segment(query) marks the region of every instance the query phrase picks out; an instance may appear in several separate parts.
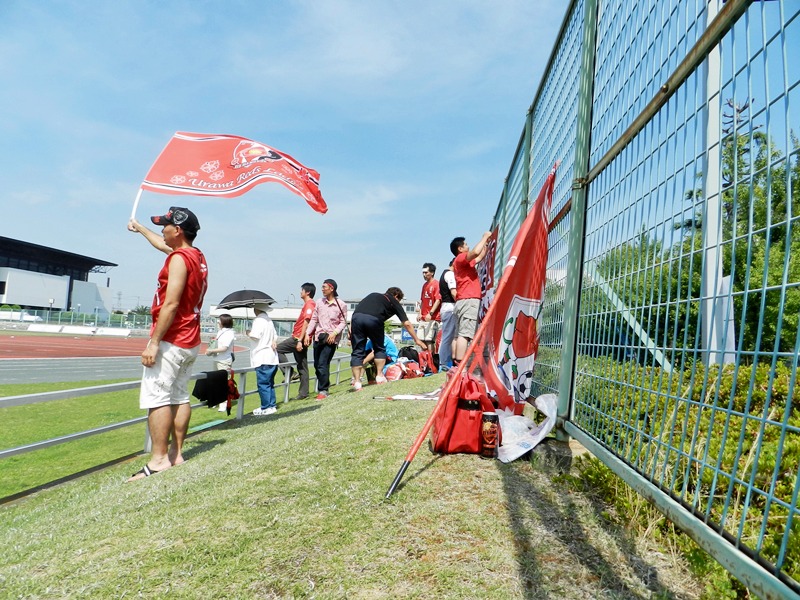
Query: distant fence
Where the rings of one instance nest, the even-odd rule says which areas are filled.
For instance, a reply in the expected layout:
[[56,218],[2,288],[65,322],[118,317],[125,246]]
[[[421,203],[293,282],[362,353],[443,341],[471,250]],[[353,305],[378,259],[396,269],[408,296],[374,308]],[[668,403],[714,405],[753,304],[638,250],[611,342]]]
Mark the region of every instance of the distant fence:
[[150,315],[105,313],[103,312],[87,313],[75,311],[45,310],[8,310],[2,309],[0,313],[0,325],[13,326],[49,325],[91,327],[101,327],[110,329],[149,330],[152,320]]
[[499,275],[520,224],[554,162],[560,161],[551,217],[545,298],[539,321],[540,346],[532,393],[559,393],[560,436],[572,435],[665,513],[755,593],[768,598],[796,597],[800,590],[800,395],[797,375],[800,350],[800,128],[800,3],[795,1],[575,0],[570,4],[545,73],[532,104],[492,223],[498,234],[496,267]]

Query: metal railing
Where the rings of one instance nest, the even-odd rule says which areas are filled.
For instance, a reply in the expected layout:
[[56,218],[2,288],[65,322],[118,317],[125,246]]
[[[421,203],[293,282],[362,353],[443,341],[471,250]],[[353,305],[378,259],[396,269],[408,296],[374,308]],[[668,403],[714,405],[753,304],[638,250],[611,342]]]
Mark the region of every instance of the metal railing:
[[[11,396],[0,398],[0,408],[33,404],[51,401],[90,396],[139,388],[141,381],[133,381],[25,395]],[[147,415],[114,423],[91,429],[8,449],[0,450],[0,460],[13,456],[23,454],[134,425],[147,422]],[[255,371],[255,366],[232,370],[238,377],[238,385],[240,397],[236,407],[235,419],[240,420],[244,417],[245,396],[258,393],[257,388],[247,389],[247,374]],[[285,380],[274,387],[282,390],[283,403],[289,402],[290,387],[293,382],[289,379],[289,374],[294,366],[294,361],[279,364]],[[336,362],[336,370],[331,372],[331,376],[335,375],[335,386],[341,382],[342,361],[349,361],[350,355],[333,356],[332,362]],[[150,452],[149,430],[145,435],[144,452]],[[191,380],[206,378],[205,372],[192,374]],[[206,405],[203,403],[195,403],[191,408],[197,408]],[[316,381],[316,377],[310,377],[310,381]],[[228,421],[221,420],[216,426]],[[344,371],[350,370],[348,365]]]
[[648,498],[750,589],[764,598],[795,597],[800,591],[800,509],[800,387],[797,380],[800,327],[800,74],[795,57],[800,46],[800,5],[791,1],[653,0],[574,0],[569,6],[547,68],[526,119],[493,222],[498,234],[496,269],[502,269],[518,227],[554,162],[561,161],[553,200],[545,294],[538,326],[540,342],[533,394],[559,393],[559,438],[575,437],[641,494]]

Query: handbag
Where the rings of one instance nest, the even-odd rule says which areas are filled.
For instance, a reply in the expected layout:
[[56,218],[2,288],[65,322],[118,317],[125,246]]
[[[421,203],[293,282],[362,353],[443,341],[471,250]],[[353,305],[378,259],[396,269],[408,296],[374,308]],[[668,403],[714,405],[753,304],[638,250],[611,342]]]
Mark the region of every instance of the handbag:
[[479,453],[481,449],[481,429],[483,412],[495,412],[495,407],[484,391],[482,383],[469,374],[462,374],[456,388],[451,390],[448,397],[434,422],[432,432],[432,447],[435,452],[448,454],[453,453]]

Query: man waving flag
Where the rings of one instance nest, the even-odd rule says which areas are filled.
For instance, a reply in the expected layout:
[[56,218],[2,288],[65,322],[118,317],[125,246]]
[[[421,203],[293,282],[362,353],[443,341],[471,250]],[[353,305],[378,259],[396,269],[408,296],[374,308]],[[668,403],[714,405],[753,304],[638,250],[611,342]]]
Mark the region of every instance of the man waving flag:
[[142,189],[160,193],[235,197],[245,193],[258,184],[273,181],[281,184],[302,197],[316,211],[324,214],[328,210],[319,188],[319,173],[305,166],[290,156],[262,143],[237,136],[176,132],[151,168],[141,185]]

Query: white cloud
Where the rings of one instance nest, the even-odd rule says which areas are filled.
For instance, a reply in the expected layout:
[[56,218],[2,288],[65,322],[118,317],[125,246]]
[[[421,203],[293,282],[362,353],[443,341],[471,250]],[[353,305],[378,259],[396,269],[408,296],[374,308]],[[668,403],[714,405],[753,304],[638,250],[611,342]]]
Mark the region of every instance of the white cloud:
[[242,198],[226,200],[144,195],[139,214],[140,220],[172,204],[196,207],[204,227],[198,240],[213,265],[209,299],[248,284],[285,296],[304,281],[334,276],[345,289],[363,293],[399,284],[410,296],[418,293],[419,264],[448,261],[447,243],[456,233],[476,237],[490,221],[540,73],[565,9],[563,3],[508,0],[492,4],[475,0],[412,1],[305,0],[288,3],[232,1],[222,5],[192,2],[34,3],[6,0],[0,10],[0,74],[7,83],[0,92],[0,131],[6,143],[1,155],[7,176],[4,184],[2,234],[119,263],[108,275],[129,296],[150,297],[161,258],[124,229],[137,189],[148,168],[175,130],[240,134],[272,144],[321,172],[323,193],[330,207],[328,215],[316,215],[302,200],[275,184],[260,186]]

